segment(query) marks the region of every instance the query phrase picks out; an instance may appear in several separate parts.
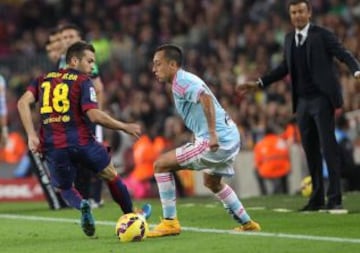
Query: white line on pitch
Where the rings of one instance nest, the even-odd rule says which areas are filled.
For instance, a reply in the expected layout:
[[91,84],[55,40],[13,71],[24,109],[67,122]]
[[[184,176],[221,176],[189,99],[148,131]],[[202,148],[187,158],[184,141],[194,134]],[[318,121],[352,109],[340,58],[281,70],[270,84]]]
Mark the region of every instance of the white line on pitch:
[[[204,233],[230,234],[234,235],[249,236],[271,237],[278,238],[284,238],[300,240],[325,241],[330,242],[351,243],[360,244],[360,238],[347,238],[335,237],[319,236],[315,236],[296,234],[275,233],[263,232],[241,232],[241,233],[234,231],[230,230],[216,229],[210,229],[191,227],[181,227],[183,231],[188,231]],[[36,221],[45,221],[65,223],[79,223],[79,220],[75,219],[46,217],[34,216],[15,215],[9,214],[0,214],[0,218],[5,219],[16,219]],[[115,226],[115,222],[109,221],[96,221],[96,224],[100,225]]]

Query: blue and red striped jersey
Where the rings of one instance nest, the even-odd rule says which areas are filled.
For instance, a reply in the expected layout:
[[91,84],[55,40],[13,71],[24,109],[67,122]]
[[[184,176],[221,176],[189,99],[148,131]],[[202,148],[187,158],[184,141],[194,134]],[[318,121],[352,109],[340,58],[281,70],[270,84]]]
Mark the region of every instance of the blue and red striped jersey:
[[86,115],[86,111],[90,109],[97,108],[97,103],[95,90],[91,81],[88,76],[73,69],[63,69],[55,72],[50,72],[38,78],[31,83],[27,90],[33,93],[36,100],[39,104],[40,120],[40,139],[42,151],[55,148],[62,148],[80,145],[85,145],[95,140],[92,129],[93,125]]

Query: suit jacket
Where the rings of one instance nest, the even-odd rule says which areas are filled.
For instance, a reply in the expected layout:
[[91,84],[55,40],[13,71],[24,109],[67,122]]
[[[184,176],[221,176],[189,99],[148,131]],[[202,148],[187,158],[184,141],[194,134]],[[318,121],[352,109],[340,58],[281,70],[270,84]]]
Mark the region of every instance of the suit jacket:
[[[316,25],[310,24],[306,41],[306,53],[307,65],[311,78],[312,82],[318,89],[321,92],[328,97],[335,109],[343,105],[343,100],[341,92],[341,87],[339,83],[336,68],[334,61],[334,57],[347,65],[352,74],[360,70],[360,64],[350,52],[345,49],[332,32],[322,27]],[[295,32],[294,30],[286,35],[285,40],[284,53],[284,57],[281,63],[269,73],[261,77],[264,87],[283,78],[288,74],[292,77],[293,72],[292,61],[292,47],[294,42]],[[292,89],[292,98],[293,110],[295,113],[298,97],[294,88]]]

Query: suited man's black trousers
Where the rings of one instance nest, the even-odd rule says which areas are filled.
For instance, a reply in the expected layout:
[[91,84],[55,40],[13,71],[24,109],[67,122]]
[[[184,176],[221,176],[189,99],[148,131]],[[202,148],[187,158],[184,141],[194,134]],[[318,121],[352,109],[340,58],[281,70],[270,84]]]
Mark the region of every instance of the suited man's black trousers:
[[318,95],[310,98],[298,98],[297,109],[296,114],[303,146],[313,185],[313,191],[308,204],[312,206],[321,206],[325,205],[325,193],[323,177],[322,158],[324,158],[326,162],[329,176],[329,186],[327,190],[327,207],[331,207],[341,205],[341,186],[340,165],[339,148],[335,136],[335,120],[334,109],[327,97],[322,95]]

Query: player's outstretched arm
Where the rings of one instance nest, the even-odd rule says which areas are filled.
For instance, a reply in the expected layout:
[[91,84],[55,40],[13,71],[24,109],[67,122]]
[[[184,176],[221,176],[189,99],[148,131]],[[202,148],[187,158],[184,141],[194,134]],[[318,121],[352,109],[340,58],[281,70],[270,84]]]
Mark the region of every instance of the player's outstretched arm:
[[33,94],[29,91],[26,91],[18,101],[17,106],[20,117],[23,125],[28,137],[28,143],[29,149],[33,152],[38,152],[38,150],[40,142],[36,132],[35,129],[32,119],[31,110],[30,105],[35,102],[35,98]]
[[131,123],[127,123],[116,120],[106,113],[98,109],[91,109],[86,112],[91,122],[98,124],[110,129],[117,130],[121,130],[125,132],[138,138],[140,136],[141,132],[141,127],[139,124]]

